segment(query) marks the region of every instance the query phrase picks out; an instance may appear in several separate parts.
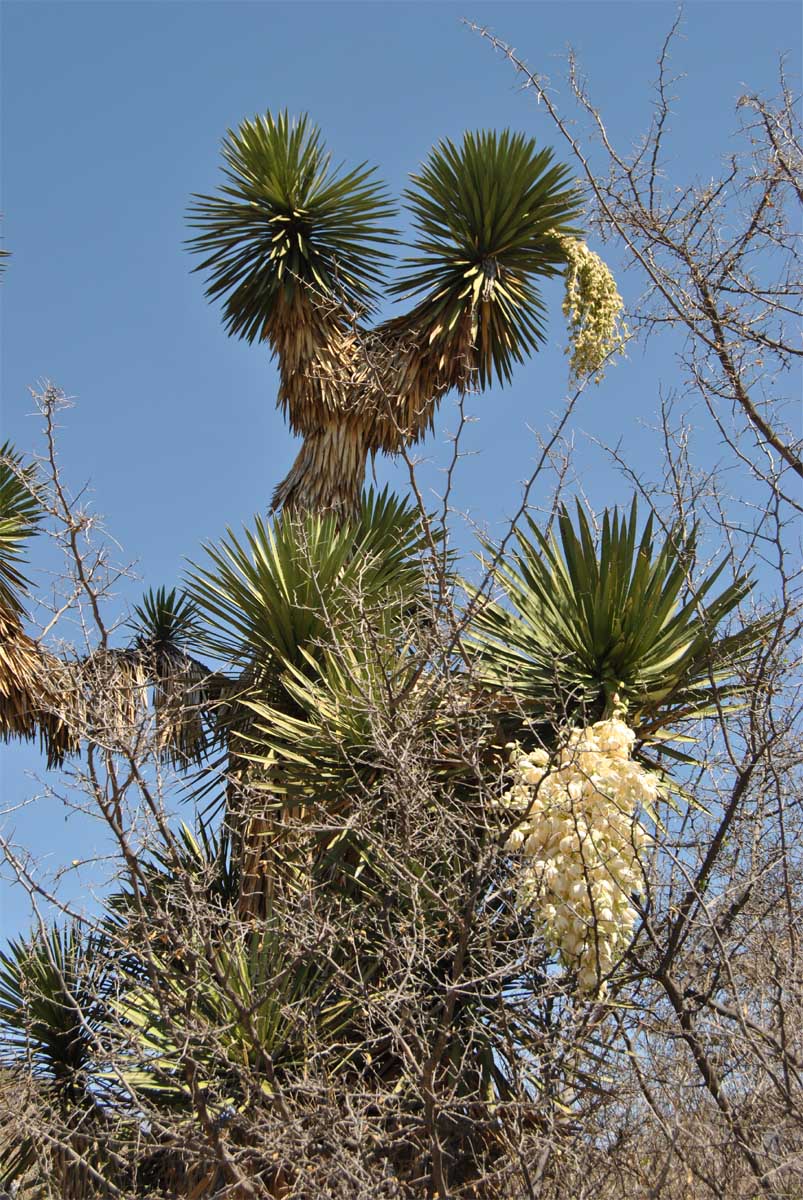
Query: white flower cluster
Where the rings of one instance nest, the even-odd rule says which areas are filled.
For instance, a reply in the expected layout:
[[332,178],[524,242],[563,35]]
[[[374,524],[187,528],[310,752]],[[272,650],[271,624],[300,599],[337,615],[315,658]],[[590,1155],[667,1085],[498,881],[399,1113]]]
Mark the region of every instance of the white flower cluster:
[[519,852],[526,858],[518,882],[520,903],[532,909],[551,951],[559,956],[565,966],[576,971],[579,990],[599,995],[605,991],[605,981],[630,939],[637,915],[630,896],[643,890],[644,878],[639,855],[649,838],[638,819],[639,806],[651,807],[657,796],[657,777],[630,758],[635,734],[622,720],[615,718],[569,733],[554,757],[539,749],[525,753],[517,744],[511,748],[512,785],[502,798],[503,807],[521,817],[508,838],[506,850]]
[[570,356],[570,378],[576,381],[587,375],[592,375],[595,383],[599,383],[604,373],[603,364],[608,355],[617,351],[623,354],[627,331],[621,320],[623,302],[612,273],[602,259],[583,242],[569,237],[560,237],[561,246],[567,258],[563,312],[568,322],[570,342],[567,352]]

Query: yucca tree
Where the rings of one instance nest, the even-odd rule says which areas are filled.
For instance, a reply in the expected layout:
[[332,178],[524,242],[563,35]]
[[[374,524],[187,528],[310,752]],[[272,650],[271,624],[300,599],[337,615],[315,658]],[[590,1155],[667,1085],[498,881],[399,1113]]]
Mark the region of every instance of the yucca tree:
[[206,562],[191,567],[186,591],[205,627],[198,641],[209,654],[240,670],[257,671],[257,686],[270,687],[287,664],[302,665],[304,652],[320,652],[332,627],[354,618],[356,599],[378,614],[392,605],[400,610],[417,601],[426,579],[425,555],[427,543],[416,506],[385,491],[363,496],[358,514],[343,524],[330,514],[280,515],[271,525],[258,515],[242,539],[230,531],[220,544],[206,546]]
[[387,223],[394,212],[385,191],[365,164],[347,173],[332,171],[318,131],[305,116],[293,123],[286,112],[246,121],[223,141],[225,183],[217,195],[198,195],[190,210],[190,223],[197,231],[189,246],[203,257],[197,269],[208,273],[207,296],[222,299],[228,332],[267,343],[280,362],[279,404],[305,442],[290,473],[274,492],[273,507],[334,510],[342,516],[356,512],[368,452],[394,453],[425,435],[444,393],[510,380],[512,368],[543,343],[545,309],[537,284],[566,267],[566,244],[574,235],[581,202],[568,170],[522,134],[467,133],[459,145],[444,140],[434,150],[405,195],[416,235],[401,278],[389,291],[419,298],[411,311],[375,327],[365,324],[376,304],[395,234]]
[[[404,1038],[443,1041],[439,1085],[452,1099],[437,1128],[456,1165],[453,1178],[469,1189],[504,1152],[506,1116],[497,1115],[475,1139],[469,1114],[485,1103],[515,1112],[522,1079],[538,1086],[523,1048],[519,1059],[509,1035],[536,1032],[540,1015],[529,1012],[537,971],[520,963],[532,935],[527,916],[517,910],[485,840],[484,816],[473,776],[459,749],[483,715],[471,711],[472,691],[427,653],[427,577],[421,561],[421,536],[414,509],[390,500],[370,506],[364,528],[328,517],[281,515],[272,530],[260,521],[244,543],[230,536],[211,552],[211,565],[193,571],[190,594],[209,627],[205,645],[244,673],[251,662],[253,685],[238,698],[242,718],[231,739],[245,782],[238,799],[249,825],[240,825],[246,902],[236,904],[237,917],[283,947],[298,945],[313,896],[311,963],[326,964],[328,973],[277,973],[267,991],[273,1013],[279,1001],[296,1021],[304,1014],[311,1067],[291,1057],[282,1041],[271,1052],[280,1091],[293,1112],[304,1112],[303,1070],[328,1081],[333,1094],[398,1096],[372,1119],[400,1178],[414,1177],[419,1137],[415,1072],[404,1056]],[[499,958],[492,989],[470,979],[485,969],[470,947],[446,1033],[437,1025],[453,977],[456,917],[469,889],[490,899],[479,919]],[[216,1103],[234,1109],[226,1128],[252,1149],[253,1171],[267,1173],[271,1158],[262,1151],[258,1104],[239,1104],[226,1088],[226,1065],[212,1056],[208,1064]],[[161,1078],[178,1077],[180,1063],[161,1008],[147,990],[140,1000],[145,1051]],[[241,1004],[262,1012],[265,973],[242,977]],[[411,965],[399,949],[413,924],[427,944],[428,960]],[[213,1045],[213,1029],[237,1025],[230,997],[215,1009],[204,1044]],[[413,988],[413,1018],[403,1018],[384,1002],[398,988]],[[421,819],[434,828],[397,843],[389,832]],[[307,1194],[288,1154],[277,1147],[283,1177]],[[380,539],[380,516],[387,504],[394,519]],[[488,861],[478,881],[467,881],[481,855]],[[397,1107],[409,1124],[409,1137],[393,1124]],[[237,1061],[257,1050],[250,1032]],[[176,1014],[185,1012],[184,988],[174,998]],[[300,990],[288,1001],[288,982]]]
[[[224,320],[229,333],[268,343],[280,361],[279,405],[328,475],[339,468],[352,478],[364,463],[346,456],[348,441],[339,434],[352,406],[340,380],[348,366],[352,314],[372,311],[387,254],[382,249],[394,233],[387,223],[393,210],[374,172],[363,165],[347,173],[334,169],[318,130],[304,117],[293,123],[286,112],[245,121],[236,133],[230,130],[223,144],[225,184],[217,196],[197,196],[189,222],[201,231],[190,244],[203,258],[198,269],[209,271],[208,296],[224,298]],[[334,484],[331,480],[319,500],[301,507],[327,507]],[[349,495],[351,508],[362,481]]]
[[[438,144],[404,195],[416,232],[391,294],[413,299],[411,311],[372,326],[394,237],[391,204],[371,169],[333,170],[317,129],[284,113],[246,122],[223,143],[226,182],[217,196],[198,196],[190,214],[210,297],[222,300],[229,333],[268,345],[280,361],[279,404],[305,445],[273,501],[283,512],[209,546],[187,576],[186,591],[150,591],[133,613],[131,645],[90,655],[80,669],[88,735],[112,753],[153,718],[158,756],[194,769],[185,793],[200,804],[221,780],[223,824],[186,826],[136,864],[136,883],[110,899],[106,935],[117,944],[115,995],[107,1001],[106,949],[71,930],[13,944],[0,959],[0,1014],[18,1058],[25,1055],[70,1129],[73,1111],[97,1118],[97,1047],[115,1046],[117,1079],[151,1114],[173,1113],[173,1128],[191,1133],[192,1153],[159,1152],[151,1165],[162,1193],[201,1195],[230,1187],[208,1130],[224,1133],[246,1170],[279,1195],[298,1183],[291,1154],[263,1144],[280,1102],[305,1120],[313,1075],[334,1096],[378,1093],[390,1101],[375,1119],[376,1143],[392,1142],[403,1185],[422,1178],[422,1111],[440,1090],[446,1102],[431,1126],[452,1163],[456,1194],[492,1195],[492,1170],[527,1103],[545,1085],[533,1047],[553,1015],[537,1006],[551,969],[530,914],[517,906],[497,803],[504,767],[499,735],[624,713],[645,743],[735,700],[743,661],[770,628],[769,620],[723,634],[750,585],[741,577],[717,590],[724,565],[695,579],[695,534],[656,533],[654,519],[606,512],[597,539],[583,510],[558,512],[556,538],[527,520],[493,572],[503,600],[473,599],[465,660],[441,638],[427,557],[432,548],[415,507],[386,493],[361,495],[366,455],[397,452],[425,435],[444,394],[503,383],[545,340],[545,308],[538,284],[566,269],[581,202],[565,168],[521,134],[482,132]],[[10,483],[8,553],[0,561],[0,602],[21,622],[16,546],[33,519]],[[7,703],[9,732],[28,737],[43,706],[32,685],[28,705]],[[95,693],[106,696],[109,719],[102,727],[90,712]],[[64,1179],[65,1197],[92,1183],[84,1170]],[[32,1140],[12,1160],[13,1178],[29,1169]]]
[[382,325],[379,332],[402,360],[389,377],[394,404],[385,421],[386,433],[381,448],[392,452],[403,438],[415,440],[431,427],[436,401],[453,386],[459,391],[510,382],[514,366],[544,345],[546,310],[537,282],[557,275],[567,266],[564,240],[580,232],[572,225],[580,213],[580,198],[567,167],[555,162],[551,149],[537,150],[535,140],[509,131],[466,133],[459,145],[447,139],[436,146],[404,195],[414,226],[413,252],[403,260],[403,276],[389,288],[393,295],[419,298],[413,310]]

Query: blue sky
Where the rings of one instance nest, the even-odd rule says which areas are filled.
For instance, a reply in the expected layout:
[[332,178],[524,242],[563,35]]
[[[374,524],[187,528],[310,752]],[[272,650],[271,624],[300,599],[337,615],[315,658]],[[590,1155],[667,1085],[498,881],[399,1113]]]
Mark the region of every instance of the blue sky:
[[[510,126],[554,143],[550,121],[499,56],[459,22],[464,16],[490,27],[558,85],[566,46],[575,47],[612,137],[626,149],[648,124],[656,57],[677,8],[665,2],[596,3],[435,3],[47,2],[6,0],[2,7],[2,242],[12,253],[2,291],[2,432],[22,449],[39,449],[28,387],[47,377],[77,399],[65,418],[61,446],[65,475],[75,491],[89,481],[95,507],[143,581],[121,587],[121,605],[147,586],[179,582],[185,558],[197,556],[199,545],[264,509],[297,450],[275,407],[276,373],[264,350],[227,337],[182,244],[190,193],[217,187],[219,142],[228,127],[266,109],[310,112],[337,161],[373,163],[396,195],[439,137],[459,138],[466,128]],[[674,57],[678,72],[670,169],[681,183],[711,174],[730,144],[736,100],[743,91],[775,91],[778,54],[788,51],[791,79],[800,86],[800,17],[797,3],[690,2]],[[513,386],[475,398],[467,447],[476,453],[462,464],[454,503],[494,533],[514,510],[537,449],[533,429],[546,427],[565,399],[566,375],[558,284],[548,295],[555,313],[548,347],[518,372]],[[626,498],[626,490],[589,438],[617,439],[643,465],[659,461],[660,447],[650,428],[660,384],[672,387],[674,346],[659,344],[633,354],[583,397],[572,426],[583,488],[596,507]],[[5,826],[53,865],[90,852],[98,833],[84,818],[68,817],[52,797],[17,810]],[[3,805],[15,805],[39,789],[26,773],[41,769],[32,749],[5,749]],[[437,488],[455,411],[445,402],[436,434],[423,446],[425,486]],[[0,880],[0,932],[13,933],[27,918],[26,896]],[[378,479],[405,488],[404,467],[379,463]],[[65,879],[65,895],[79,895],[89,880],[77,873]],[[699,451],[717,456],[715,436],[701,426]],[[622,291],[634,300],[637,283],[621,277]],[[467,527],[458,528],[459,545],[471,545]],[[619,269],[614,246],[604,256]]]

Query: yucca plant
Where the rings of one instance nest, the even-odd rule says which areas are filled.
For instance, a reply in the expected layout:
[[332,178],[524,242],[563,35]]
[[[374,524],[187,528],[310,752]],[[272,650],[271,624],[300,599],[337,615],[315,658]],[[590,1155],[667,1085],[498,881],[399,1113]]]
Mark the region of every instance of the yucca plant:
[[[336,990],[333,967],[310,946],[301,945],[269,920],[247,939],[233,938],[209,950],[197,944],[185,971],[166,959],[161,965],[162,984],[158,995],[150,986],[133,981],[116,1006],[117,1018],[128,1031],[129,1058],[121,1073],[132,1093],[147,1099],[152,1108],[169,1110],[171,1126],[179,1129],[201,1110],[205,1124],[224,1130],[227,1144],[236,1147],[247,1172],[280,1197],[286,1194],[281,1181],[294,1174],[295,1165],[281,1151],[258,1136],[263,1115],[288,1106],[309,1062],[309,1046],[321,1039],[340,1049],[333,1070],[350,1056],[342,1038],[353,1018],[354,1004]],[[159,1181],[182,1179],[181,1196],[211,1195],[217,1182],[225,1182],[213,1152],[183,1155],[180,1142],[159,1157]]]
[[102,939],[73,923],[63,928],[54,925],[31,936],[10,941],[7,950],[0,953],[0,1025],[3,1065],[11,1069],[23,1069],[38,1087],[40,1117],[50,1103],[59,1116],[62,1143],[48,1141],[47,1130],[34,1130],[20,1139],[0,1164],[0,1184],[13,1188],[27,1177],[32,1168],[47,1169],[48,1176],[59,1183],[64,1200],[80,1200],[95,1193],[93,1184],[101,1179],[104,1139],[100,1081],[97,1065],[101,1052],[97,1038],[105,1028],[111,977]]
[[391,295],[420,298],[410,311],[385,322],[365,337],[365,348],[371,371],[355,375],[355,395],[369,420],[367,443],[369,450],[396,453],[402,446],[421,439],[431,428],[439,401],[452,387],[461,392],[511,382],[513,365],[540,348],[545,338],[546,308],[536,282],[562,273],[567,265],[567,246],[579,232],[573,223],[581,211],[580,195],[565,166],[554,162],[551,149],[537,150],[535,140],[506,131],[467,132],[459,145],[447,139],[435,147],[403,196],[414,223],[413,253],[403,258],[401,278],[388,289]]
[[[327,309],[316,301],[316,295],[337,305],[330,320],[342,319],[344,307],[364,311],[374,305],[388,255],[379,248],[391,240],[395,231],[385,224],[394,211],[372,169],[363,164],[348,172],[333,169],[319,131],[305,115],[293,123],[286,111],[274,118],[270,113],[243,122],[237,132],[229,130],[222,146],[226,183],[217,196],[197,195],[190,210],[190,225],[201,230],[189,243],[194,251],[206,257],[195,269],[209,271],[208,297],[224,297],[224,318],[228,331],[250,340],[268,340],[276,351],[287,353],[292,363],[304,361],[304,346],[315,343],[312,329],[327,338]],[[305,412],[283,396],[294,428],[305,431]],[[309,314],[303,327],[293,325],[290,315],[294,310]]]
[[771,628],[771,619],[753,621],[731,633],[722,633],[722,625],[751,590],[748,577],[736,577],[716,595],[712,595],[727,566],[726,560],[699,579],[693,579],[697,534],[671,529],[658,540],[652,513],[640,531],[635,497],[628,514],[606,510],[598,541],[578,501],[574,522],[565,506],[558,514],[558,537],[544,535],[531,517],[517,532],[517,545],[493,570],[504,602],[478,602],[468,633],[478,678],[487,686],[514,699],[527,714],[554,724],[575,718],[590,722],[623,711],[641,738],[649,738],[663,728],[707,715],[732,699],[742,687],[737,668]]
[[199,626],[196,608],[183,593],[175,589],[148,590],[128,622],[134,634],[133,650],[142,664],[151,687],[158,746],[162,755],[179,766],[200,762],[214,732],[210,727],[212,704],[219,696],[225,681],[190,653],[198,638]]
[[198,645],[239,673],[246,672],[256,688],[271,687],[286,665],[303,667],[305,654],[320,653],[333,626],[354,620],[361,610],[374,612],[376,619],[389,610],[401,611],[420,600],[426,585],[426,570],[422,560],[428,546],[416,508],[410,502],[397,499],[386,490],[364,496],[359,514],[342,524],[331,515],[279,516],[271,526],[258,515],[242,540],[229,531],[219,546],[206,546],[207,564],[193,566],[188,577],[188,594],[205,624]]
[[[164,965],[164,995],[160,999],[150,987],[131,985],[114,1005],[120,1019],[137,1030],[135,1042],[142,1052],[142,1061],[135,1069],[138,1087],[148,1072],[153,1090],[190,1097],[182,1038],[190,1035],[197,1045],[199,1061],[208,1063],[202,1082],[211,1106],[222,1110],[243,1101],[237,1094],[239,1068],[250,1060],[256,1067],[267,1054],[279,1072],[301,1063],[308,1031],[304,1027],[314,1012],[337,1034],[346,1021],[344,1010],[331,990],[330,969],[297,946],[292,946],[270,925],[246,938],[217,946],[209,956],[199,948],[186,972]],[[266,1078],[263,1089],[269,1096],[272,1090]]]
[[188,579],[188,594],[203,624],[197,645],[229,670],[229,682],[216,709],[216,721],[227,741],[227,812],[244,893],[256,899],[260,893],[259,879],[273,870],[274,856],[266,847],[274,841],[281,811],[268,812],[265,789],[271,790],[277,773],[255,753],[250,737],[260,707],[303,719],[304,711],[292,686],[297,672],[312,678],[336,635],[347,637],[367,621],[380,641],[412,619],[427,595],[426,540],[416,508],[384,492],[364,496],[358,516],[341,523],[332,515],[282,513],[271,526],[259,516],[242,539],[230,531],[219,546],[208,546],[206,564],[193,566]]
[[102,1002],[107,983],[102,941],[97,935],[84,933],[79,925],[72,923],[64,928],[54,926],[25,938],[9,941],[8,951],[0,951],[0,1021],[3,1027],[5,1054],[13,1061],[16,1056],[24,1056],[36,1075],[50,1083],[69,1106],[85,1097],[95,1053],[92,1031],[102,1020]]
[[408,647],[396,644],[373,631],[369,644],[338,644],[318,658],[306,654],[303,667],[287,666],[281,681],[291,701],[293,711],[282,711],[256,699],[247,704],[255,719],[244,739],[243,752],[255,761],[274,764],[271,789],[297,798],[312,794],[320,800],[328,792],[337,808],[345,804],[357,761],[374,774],[382,765],[382,750],[377,745],[377,721],[391,721],[421,677],[421,663]]
[[[252,727],[242,739],[244,754],[265,768],[265,808],[292,810],[293,819],[281,849],[298,879],[301,895],[312,894],[321,910],[332,913],[332,926],[345,949],[353,938],[350,978],[360,981],[370,969],[375,984],[368,996],[358,987],[355,1023],[368,1053],[357,1055],[345,1072],[346,1088],[368,1092],[377,1080],[404,1105],[409,1094],[416,1094],[415,1069],[401,1050],[405,1037],[443,1045],[439,1084],[450,1096],[438,1128],[454,1166],[454,1178],[475,1182],[486,1164],[504,1153],[507,1101],[513,1108],[524,1077],[537,1087],[537,1071],[527,1064],[526,1038],[538,1028],[533,1011],[533,930],[526,913],[520,913],[487,845],[485,817],[461,738],[472,738],[469,716],[463,729],[454,702],[461,686],[444,680],[431,663],[422,671],[423,654],[394,640],[352,638],[284,673],[283,683],[296,705],[296,715],[254,700]],[[454,987],[448,1030],[433,1030],[454,980],[456,915],[466,901],[467,877],[481,860],[485,863],[475,888],[488,898],[488,909],[476,918],[489,937],[476,933],[467,946],[459,984]],[[499,962],[493,987],[473,986],[473,954],[478,948],[477,978],[482,976],[491,939]],[[482,1134],[464,1115],[487,1101],[495,1115]],[[409,1017],[393,1011],[395,989],[414,991]],[[388,1157],[403,1159],[403,1142],[387,1130]],[[411,929],[426,947],[426,959],[414,959]],[[319,1055],[324,1064],[338,1063],[339,1042]],[[415,1141],[416,1108],[409,1113],[410,1141]],[[359,1070],[358,1081],[350,1082],[349,1068]],[[410,1167],[397,1161],[403,1175]]]
[[[273,854],[282,858],[273,870],[296,872],[300,863],[304,877],[333,888],[341,895],[361,896],[378,884],[377,863],[361,820],[351,819],[372,797],[381,811],[383,790],[396,778],[397,760],[409,745],[413,729],[427,728],[432,735],[448,729],[448,722],[439,709],[440,691],[428,683],[420,656],[411,645],[398,644],[383,631],[373,630],[365,642],[342,642],[317,658],[309,657],[302,668],[287,667],[282,679],[294,711],[257,700],[250,701],[251,722],[238,738],[239,752],[254,768],[255,807],[263,813],[261,863],[266,868],[273,834]],[[448,760],[429,763],[431,777],[446,778],[449,768]]]
[[417,234],[400,280],[390,288],[391,294],[420,297],[411,311],[371,329],[366,325],[395,233],[386,223],[393,212],[384,192],[364,165],[342,175],[332,174],[318,133],[305,116],[296,121],[267,114],[229,133],[223,148],[225,183],[217,196],[197,196],[190,209],[191,249],[204,257],[196,269],[208,272],[207,296],[223,299],[228,332],[268,343],[280,362],[279,404],[306,441],[291,471],[274,493],[273,507],[333,510],[343,517],[356,511],[368,453],[394,453],[429,431],[437,404],[445,392],[509,381],[513,367],[545,340],[545,307],[536,282],[565,270],[582,202],[568,170],[531,139],[508,131],[467,133],[460,144],[440,142],[405,195]]

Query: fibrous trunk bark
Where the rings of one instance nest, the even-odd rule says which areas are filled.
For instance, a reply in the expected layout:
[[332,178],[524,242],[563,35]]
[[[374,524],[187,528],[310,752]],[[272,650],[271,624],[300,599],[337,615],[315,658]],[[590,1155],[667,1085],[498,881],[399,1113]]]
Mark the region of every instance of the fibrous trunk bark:
[[306,436],[301,449],[288,475],[274,490],[271,508],[292,511],[333,512],[342,519],[352,518],[359,510],[368,450],[366,433],[355,421],[332,421],[313,433]]

